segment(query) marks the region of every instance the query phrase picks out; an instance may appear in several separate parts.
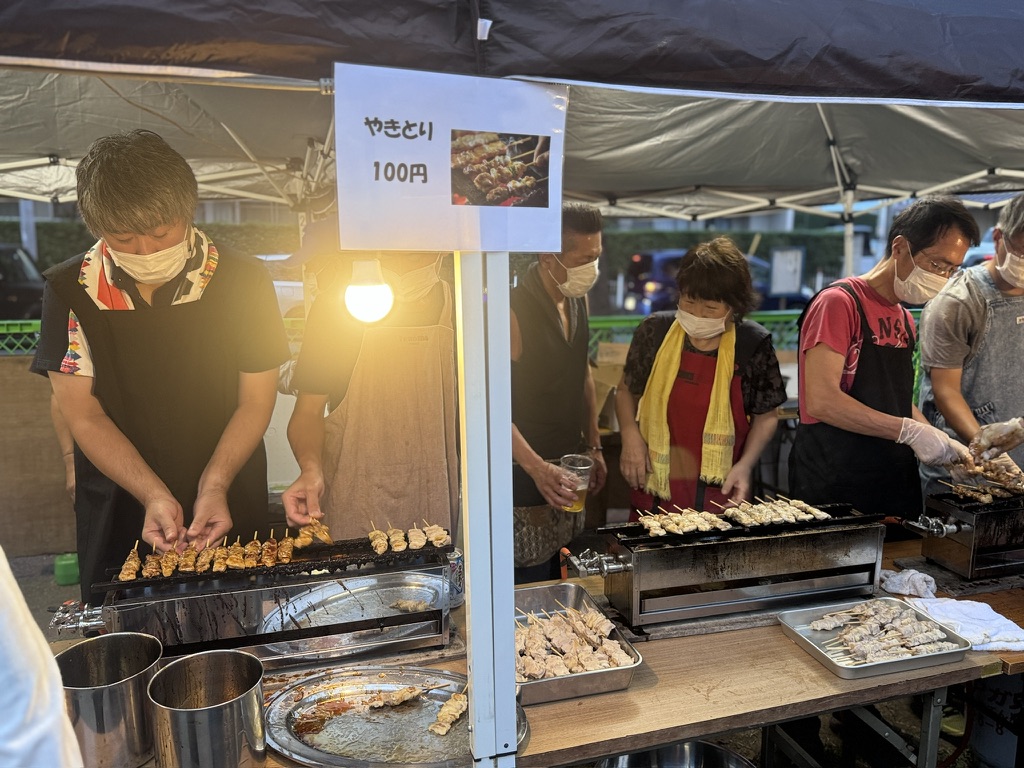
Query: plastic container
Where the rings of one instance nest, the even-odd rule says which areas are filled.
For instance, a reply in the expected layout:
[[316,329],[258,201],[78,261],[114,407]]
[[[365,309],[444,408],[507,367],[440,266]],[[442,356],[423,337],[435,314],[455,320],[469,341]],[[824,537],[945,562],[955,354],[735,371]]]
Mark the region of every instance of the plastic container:
[[66,586],[78,584],[80,579],[78,559],[77,553],[70,553],[57,555],[54,562],[54,574],[55,582],[59,585]]

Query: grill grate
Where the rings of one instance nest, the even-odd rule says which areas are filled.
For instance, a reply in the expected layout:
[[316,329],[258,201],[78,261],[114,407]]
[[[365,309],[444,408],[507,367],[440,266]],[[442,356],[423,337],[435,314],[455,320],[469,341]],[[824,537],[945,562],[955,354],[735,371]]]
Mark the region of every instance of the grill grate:
[[[435,547],[428,545],[420,550],[389,551],[381,555],[375,553],[367,539],[339,540],[330,545],[316,542],[295,552],[292,562],[239,570],[230,569],[221,573],[175,573],[167,577],[162,576],[125,582],[115,580],[92,585],[95,592],[123,590],[130,595],[138,589],[157,589],[166,588],[180,591],[180,585],[194,585],[201,588],[215,584],[218,591],[226,589],[233,585],[271,585],[278,581],[314,571],[324,571],[331,573],[368,565],[385,568],[447,563],[447,554],[453,550],[453,546]],[[112,570],[107,573],[113,578],[118,571]]]

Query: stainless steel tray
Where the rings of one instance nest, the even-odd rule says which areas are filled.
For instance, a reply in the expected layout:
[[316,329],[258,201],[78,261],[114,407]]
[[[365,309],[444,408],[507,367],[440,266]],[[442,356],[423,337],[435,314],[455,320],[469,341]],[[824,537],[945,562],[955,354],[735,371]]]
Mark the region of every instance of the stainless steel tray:
[[892,598],[877,598],[878,601],[898,604],[901,610],[913,609],[918,620],[926,620],[939,625],[947,636],[946,641],[956,643],[956,648],[945,651],[885,661],[858,663],[833,658],[825,644],[837,636],[842,627],[829,630],[811,630],[808,624],[828,613],[845,610],[868,601],[863,600],[784,612],[777,615],[784,633],[831,671],[842,678],[853,679],[910,670],[962,660],[972,644],[948,627],[903,601]]
[[[413,571],[401,571],[360,576],[348,576],[321,583],[281,604],[264,617],[262,631],[269,634],[277,631],[325,626],[402,614],[402,610],[392,607],[399,599],[422,602],[425,610],[440,610],[447,614],[449,609],[448,590],[445,578],[437,573]],[[415,620],[410,616],[410,623],[355,633],[344,633],[293,641],[272,643],[260,648],[270,655],[295,656],[344,649],[353,654],[378,645],[424,634],[430,630],[427,622]]]
[[[467,687],[467,676],[453,672],[415,667],[383,666],[376,667],[342,668],[319,672],[295,679],[269,699],[266,710],[267,741],[271,748],[300,764],[311,766],[340,766],[344,768],[394,768],[399,765],[420,768],[465,768],[473,764],[467,711],[444,737],[427,731],[443,703],[454,693],[462,693]],[[418,698],[394,707],[383,707],[362,712],[349,711],[332,718],[318,734],[298,735],[292,727],[297,718],[323,700],[364,695],[379,691],[393,691],[410,685],[430,689]],[[517,744],[521,745],[528,733],[528,724],[522,707],[517,705]]]
[[[617,627],[610,635],[635,662],[631,665],[603,670],[575,673],[552,678],[528,681],[520,684],[519,702],[527,705],[625,689],[629,686],[635,671],[642,662],[642,656],[626,639]],[[514,599],[518,617],[521,613],[543,615],[565,614],[567,609],[601,611],[590,596],[579,584],[560,583],[553,585],[516,589]]]

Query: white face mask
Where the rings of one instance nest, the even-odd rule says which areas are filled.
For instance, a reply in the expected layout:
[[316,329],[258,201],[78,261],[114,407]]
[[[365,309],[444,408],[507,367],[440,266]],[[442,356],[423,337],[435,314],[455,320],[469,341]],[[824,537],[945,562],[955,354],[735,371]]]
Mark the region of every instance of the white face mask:
[[140,255],[117,251],[107,244],[107,250],[116,265],[141,284],[161,284],[165,283],[180,273],[190,255],[190,242],[191,228],[181,243],[154,253]]
[[400,275],[390,273],[388,282],[392,285],[396,299],[403,302],[416,301],[425,297],[440,280],[438,272],[441,256],[435,262]]
[[697,316],[677,308],[676,319],[687,335],[697,339],[710,339],[721,335],[725,332],[728,313],[720,318],[706,318]]
[[1004,239],[1004,255],[1001,261],[996,264],[996,270],[1000,277],[1008,283],[1016,288],[1024,288],[1024,257],[1013,254],[1005,247],[1005,236]]
[[913,304],[923,304],[933,298],[946,284],[947,278],[927,271],[914,264],[911,274],[905,279],[898,278],[898,270],[894,268],[894,291],[898,300]]
[[567,267],[556,257],[559,264],[565,268],[567,273],[566,282],[557,284],[563,295],[569,298],[582,298],[595,284],[599,275],[599,268],[597,260],[575,267]]

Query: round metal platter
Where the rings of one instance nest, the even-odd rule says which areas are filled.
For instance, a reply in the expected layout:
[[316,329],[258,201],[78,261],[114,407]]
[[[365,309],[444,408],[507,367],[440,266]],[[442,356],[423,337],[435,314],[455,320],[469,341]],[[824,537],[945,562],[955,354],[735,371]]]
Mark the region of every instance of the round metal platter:
[[[266,707],[267,740],[272,749],[301,764],[311,766],[340,766],[344,768],[394,768],[399,765],[420,768],[462,768],[473,765],[467,711],[443,737],[426,730],[434,722],[441,706],[452,694],[463,692],[467,685],[467,676],[455,672],[414,667],[381,666],[352,669],[336,669],[299,678],[273,695]],[[323,701],[349,698],[396,690],[413,685],[426,690],[421,696],[394,707],[387,706],[363,711],[349,710],[328,720],[321,731],[314,734],[298,734],[295,729],[296,720]],[[517,745],[521,745],[529,731],[524,710],[517,703]]]

